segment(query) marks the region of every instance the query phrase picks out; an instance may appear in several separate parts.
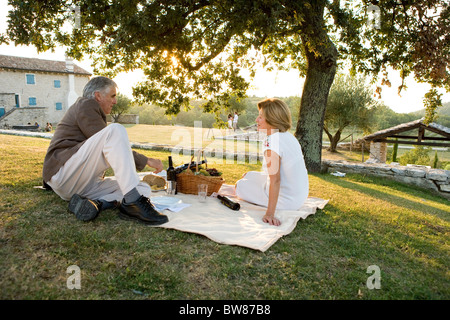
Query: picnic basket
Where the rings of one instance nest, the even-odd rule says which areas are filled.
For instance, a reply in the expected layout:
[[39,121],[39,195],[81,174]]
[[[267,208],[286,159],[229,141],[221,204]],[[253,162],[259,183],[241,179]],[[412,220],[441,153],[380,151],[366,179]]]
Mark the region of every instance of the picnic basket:
[[[197,173],[199,172],[198,164],[200,161],[200,155],[203,155],[203,159],[205,160],[205,166],[207,169],[207,162],[202,149],[198,154],[195,172],[187,173],[189,172],[183,172],[177,175],[177,191],[186,194],[198,194],[198,185],[203,184],[208,184],[207,195],[210,196],[213,192],[218,192],[225,180],[220,176],[205,176]],[[191,159],[191,163],[194,158],[194,154]]]

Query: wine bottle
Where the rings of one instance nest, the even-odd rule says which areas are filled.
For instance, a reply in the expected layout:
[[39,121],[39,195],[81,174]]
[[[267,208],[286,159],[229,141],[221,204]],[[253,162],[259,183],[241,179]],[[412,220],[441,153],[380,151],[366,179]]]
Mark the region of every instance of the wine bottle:
[[[177,181],[175,169],[173,166],[172,156],[170,156],[168,157],[169,161],[169,166],[167,169],[167,181],[170,182],[175,182]],[[174,184],[176,187],[176,184],[169,183],[169,185],[167,185],[172,187]],[[177,194],[177,191],[175,186],[175,194]]]
[[[196,169],[196,164],[198,164],[194,161],[193,161],[189,163],[186,163],[182,165],[175,167],[175,171],[177,174],[180,173],[189,168],[189,169],[194,170]],[[202,164],[206,163],[206,160],[202,160],[198,165],[200,166]]]
[[217,197],[221,202],[223,204],[233,210],[238,211],[240,208],[240,204],[237,202],[235,202],[228,197],[226,196],[217,195]]
[[176,181],[176,177],[175,168],[173,166],[172,156],[170,156],[168,157],[169,161],[169,167],[167,169],[167,180],[170,181]]

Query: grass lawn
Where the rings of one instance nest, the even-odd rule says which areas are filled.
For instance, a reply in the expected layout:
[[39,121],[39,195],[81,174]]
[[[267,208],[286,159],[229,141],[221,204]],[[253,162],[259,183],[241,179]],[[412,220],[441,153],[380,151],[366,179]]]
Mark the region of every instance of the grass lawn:
[[[219,139],[235,132],[231,130],[211,128],[199,128],[179,126],[132,124],[125,124],[129,137],[130,141],[142,144],[151,143],[184,147],[189,147],[214,149],[231,151],[250,152],[252,153],[261,152],[261,144],[256,142],[248,142]],[[237,134],[242,133],[242,131],[238,131]]]
[[[291,234],[282,238],[264,253],[245,248],[218,244],[202,236],[168,229],[150,227],[119,219],[115,210],[103,212],[94,222],[82,223],[67,212],[67,203],[54,194],[32,188],[41,183],[42,163],[50,140],[0,134],[0,299],[443,299],[450,299],[449,246],[450,216],[448,200],[433,195],[426,191],[386,180],[349,174],[344,179],[324,174],[310,174],[310,195],[330,200],[327,206],[305,220],[300,220]],[[234,183],[245,171],[258,169],[259,165],[225,164],[216,166],[223,171],[227,183]],[[81,271],[81,290],[69,290],[65,284],[68,278],[67,267],[77,265]],[[371,290],[365,285],[370,275],[366,270],[373,265],[379,266],[381,273],[381,288]],[[141,151],[146,155],[163,159],[167,165],[167,152]]]

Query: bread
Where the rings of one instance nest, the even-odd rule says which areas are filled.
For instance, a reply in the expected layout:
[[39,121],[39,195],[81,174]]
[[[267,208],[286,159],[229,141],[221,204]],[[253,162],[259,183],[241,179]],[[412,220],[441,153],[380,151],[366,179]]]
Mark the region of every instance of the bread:
[[153,174],[149,174],[145,176],[144,175],[143,181],[147,183],[151,186],[164,187],[166,183],[166,181],[163,177]]

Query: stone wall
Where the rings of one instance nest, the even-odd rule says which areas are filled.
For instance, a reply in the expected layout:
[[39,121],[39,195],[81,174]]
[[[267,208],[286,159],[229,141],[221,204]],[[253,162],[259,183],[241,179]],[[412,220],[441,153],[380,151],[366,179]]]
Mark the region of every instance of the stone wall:
[[0,92],[0,107],[2,107],[5,109],[5,113],[6,112],[15,107],[15,94],[13,93],[6,93]]
[[363,163],[343,161],[338,161],[324,160],[322,163],[323,171],[333,172],[352,173],[364,174],[392,179],[399,182],[430,190],[443,197],[450,200],[450,171],[441,169],[433,169],[422,166],[406,166],[376,163]]
[[21,108],[14,108],[14,111],[6,117],[0,120],[0,128],[6,128],[11,127],[15,125],[26,125],[29,123],[33,125],[37,122],[41,127],[45,126],[47,118],[46,113],[46,108],[42,107],[23,107]]

